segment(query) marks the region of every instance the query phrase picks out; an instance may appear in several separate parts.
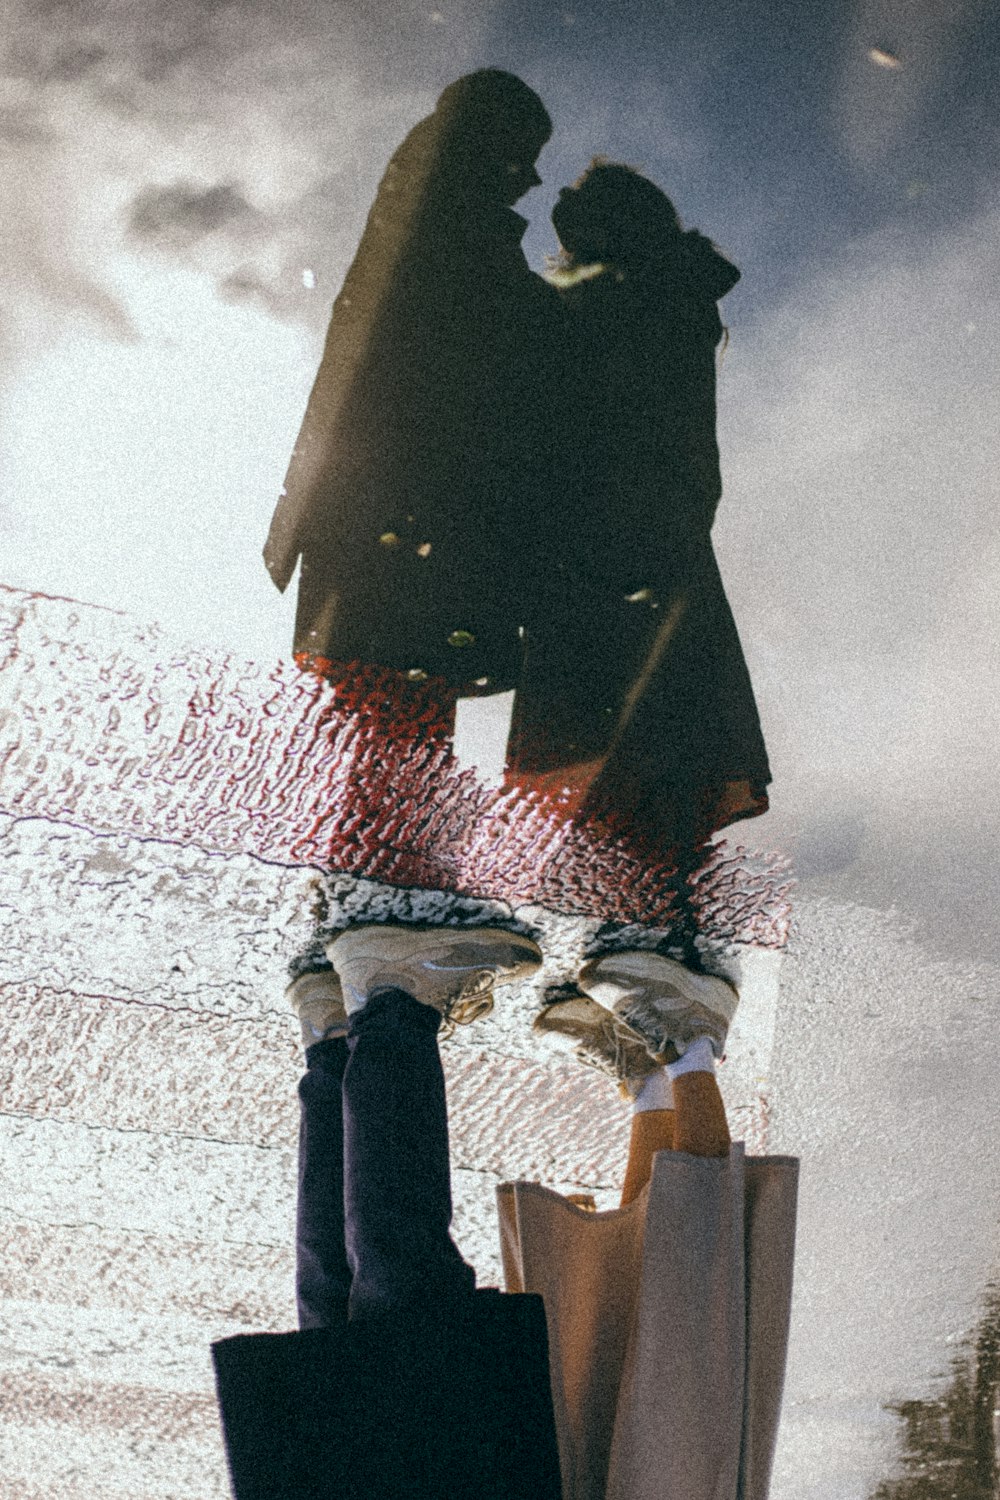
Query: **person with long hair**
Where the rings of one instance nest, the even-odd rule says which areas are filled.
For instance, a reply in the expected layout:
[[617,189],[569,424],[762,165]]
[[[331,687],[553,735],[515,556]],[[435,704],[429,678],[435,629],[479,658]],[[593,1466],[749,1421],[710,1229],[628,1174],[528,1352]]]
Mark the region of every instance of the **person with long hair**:
[[[562,190],[551,216],[561,245],[559,280],[569,318],[563,481],[543,517],[538,569],[529,601],[526,659],[516,695],[507,775],[513,783],[569,787],[572,819],[597,848],[609,834],[646,851],[671,851],[678,869],[677,901],[670,919],[669,952],[623,948],[612,940],[591,960],[576,996],[557,996],[536,1024],[563,1035],[578,1027],[580,1049],[603,1045],[601,1013],[579,999],[599,989],[699,994],[699,987],[722,982],[707,974],[686,878],[697,869],[708,837],[734,821],[766,811],[770,772],[751,682],[710,540],[722,486],[716,430],[716,350],[724,331],[716,304],[739,280],[739,272],[701,232],[683,229],[674,204],[658,186],[631,167],[596,159],[573,185]],[[714,1043],[717,1056],[736,1001],[727,1002],[722,984]],[[656,1148],[651,1122],[643,1121],[641,1156]],[[653,1052],[662,1051],[666,1038],[653,1035]]]
[[659,187],[630,167],[596,160],[575,184],[562,190],[552,216],[562,249],[556,274],[567,318],[558,479],[539,518],[536,572],[529,595],[525,660],[516,695],[507,771],[510,785],[570,791],[573,821],[597,840],[609,831],[643,849],[673,850],[680,867],[694,868],[706,839],[725,825],[766,811],[770,770],[750,679],[709,536],[722,490],[716,427],[716,353],[723,331],[717,303],[739,280],[738,270],[700,232],[683,229],[673,203]]

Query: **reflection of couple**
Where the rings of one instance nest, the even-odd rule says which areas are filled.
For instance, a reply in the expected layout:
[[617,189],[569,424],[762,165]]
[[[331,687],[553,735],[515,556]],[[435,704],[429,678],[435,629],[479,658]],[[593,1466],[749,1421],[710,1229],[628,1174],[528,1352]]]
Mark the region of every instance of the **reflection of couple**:
[[294,649],[300,661],[342,681],[346,665],[377,664],[398,674],[385,709],[386,737],[406,719],[407,685],[434,679],[460,696],[517,688],[507,776],[520,786],[572,787],[582,827],[607,815],[642,828],[645,844],[689,842],[767,806],[768,766],[750,683],[708,537],[721,487],[715,432],[715,348],[722,332],[716,302],[739,276],[702,235],[682,231],[670,200],[648,180],[624,167],[597,165],[561,196],[552,217],[563,249],[563,294],[529,271],[519,244],[526,225],[510,205],[539,180],[533,164],[552,127],[538,96],[509,74],[486,71],[456,81],[395,152],[382,181],[357,254],[334,308],[326,348],[264,552],[268,567],[282,589],[302,557]]
[[[689,837],[764,805],[765,760],[744,667],[707,538],[719,490],[714,428],[715,301],[737,275],[700,235],[684,235],[660,190],[624,168],[599,167],[562,195],[554,217],[567,263],[606,265],[559,296],[527,270],[511,205],[536,179],[533,163],[551,128],[540,102],[517,78],[490,71],[458,80],[394,154],[333,315],[331,332],[268,545],[268,565],[283,584],[302,555],[296,650],[315,669],[366,661],[398,673],[399,691],[436,676],[463,690],[518,686],[511,775],[538,780],[557,770],[581,778],[578,815],[622,797]],[[652,950],[600,954],[581,967],[577,991],[545,1007],[534,1028],[614,1078],[633,1115],[622,1207],[600,1215],[533,1182],[507,1185],[498,1204],[507,1295],[480,1289],[452,1239],[447,1119],[437,1031],[485,1014],[494,988],[537,970],[542,952],[528,937],[496,928],[349,928],[328,945],[329,965],[298,976],[288,991],[304,1040],[297,1238],[298,1334],[240,1336],[215,1346],[219,1394],[236,1500],[342,1496],[599,1500],[765,1500],[777,1423],[787,1335],[796,1174],[793,1160],[747,1159],[731,1141],[714,1072],[738,998],[732,985]],[[746,718],[736,733],[723,710],[725,694]],[[568,412],[551,452],[552,403]]]

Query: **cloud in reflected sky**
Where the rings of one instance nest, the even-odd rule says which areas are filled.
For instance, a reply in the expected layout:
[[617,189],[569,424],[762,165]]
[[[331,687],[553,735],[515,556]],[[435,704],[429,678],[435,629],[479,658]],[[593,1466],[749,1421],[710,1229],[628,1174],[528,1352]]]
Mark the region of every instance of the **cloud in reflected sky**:
[[[0,85],[0,147],[5,155],[0,270],[8,295],[0,327],[3,582],[117,605],[250,655],[285,653],[294,601],[272,592],[259,549],[316,364],[329,310],[389,153],[449,79],[484,62],[513,68],[542,93],[557,128],[539,163],[546,183],[521,206],[533,219],[525,244],[534,266],[555,243],[546,217],[556,191],[598,151],[636,163],[674,195],[683,217],[719,240],[745,273],[724,309],[733,334],[719,386],[725,495],[715,535],[775,757],[775,833],[800,836],[816,871],[866,870],[872,891],[886,888],[870,846],[893,847],[941,819],[968,833],[973,818],[1000,833],[983,702],[997,647],[990,602],[999,584],[991,455],[997,340],[997,130],[986,87],[997,56],[986,4],[874,0],[833,8],[727,0],[727,4],[585,5],[251,4],[17,4],[8,6],[11,46]],[[900,62],[880,67],[873,48]]]
[[148,242],[166,250],[184,251],[207,237],[230,233],[241,234],[260,217],[236,185],[228,182],[205,188],[181,180],[165,187],[147,188],[138,194],[132,206],[128,226],[130,234],[140,242]]

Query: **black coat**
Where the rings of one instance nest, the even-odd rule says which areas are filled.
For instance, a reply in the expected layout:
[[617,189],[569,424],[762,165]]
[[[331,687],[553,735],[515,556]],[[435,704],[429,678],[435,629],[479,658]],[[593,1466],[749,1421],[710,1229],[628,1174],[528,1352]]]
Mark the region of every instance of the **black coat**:
[[344,1324],[336,1329],[234,1337],[213,1345],[217,1389],[235,1500],[544,1500],[560,1500],[561,1491],[551,1397],[545,1315],[541,1297],[474,1292],[463,1312],[394,1315],[390,1322]]
[[530,272],[519,244],[526,222],[463,175],[450,177],[440,166],[440,124],[435,115],[417,125],[392,158],[381,185],[358,252],[335,303],[325,349],[265,549],[265,560],[278,587],[285,588],[300,554],[302,563],[295,634],[295,654],[340,662],[355,660],[469,683],[488,676],[487,691],[512,686],[519,666],[524,544],[538,506],[545,438],[542,400],[559,304],[554,290]]
[[716,347],[723,331],[716,304],[740,274],[700,234],[679,234],[672,253],[640,273],[604,272],[565,291],[571,375],[563,385],[562,480],[545,511],[528,622],[527,656],[512,729],[511,774],[526,779],[578,763],[604,763],[590,802],[684,821],[699,806],[698,824],[716,827],[767,807],[765,788],[770,775],[751,683],[709,536],[722,488],[716,434]]

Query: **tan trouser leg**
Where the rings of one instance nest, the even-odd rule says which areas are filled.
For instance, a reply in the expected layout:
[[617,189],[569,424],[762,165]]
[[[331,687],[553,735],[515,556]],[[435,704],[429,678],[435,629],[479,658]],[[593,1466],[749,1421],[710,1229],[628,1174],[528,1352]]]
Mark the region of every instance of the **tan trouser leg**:
[[723,1157],[728,1154],[731,1141],[723,1101],[714,1075],[707,1072],[691,1072],[682,1075],[673,1081],[675,1116],[673,1150],[697,1156]]
[[675,1109],[642,1111],[633,1115],[627,1164],[621,1199],[623,1207],[635,1199],[650,1179],[653,1156],[659,1151],[671,1149],[697,1156],[722,1157],[727,1156],[731,1142],[723,1101],[714,1075],[706,1072],[685,1073],[673,1083]]
[[648,1110],[633,1114],[632,1120],[628,1159],[621,1199],[622,1208],[633,1201],[647,1184],[651,1174],[653,1156],[659,1151],[672,1149],[674,1144],[675,1114],[674,1110]]

